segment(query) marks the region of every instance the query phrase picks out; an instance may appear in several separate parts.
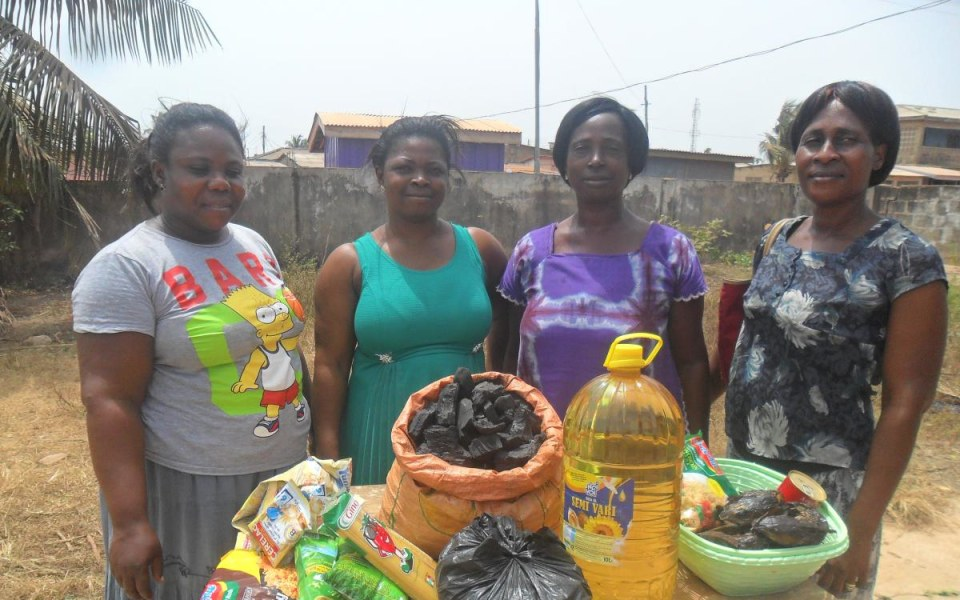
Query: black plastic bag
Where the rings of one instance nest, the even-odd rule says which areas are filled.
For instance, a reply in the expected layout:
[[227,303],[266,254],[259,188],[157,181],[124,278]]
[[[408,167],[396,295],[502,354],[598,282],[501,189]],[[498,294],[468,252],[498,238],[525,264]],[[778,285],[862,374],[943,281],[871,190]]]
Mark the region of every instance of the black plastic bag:
[[543,528],[534,533],[521,530],[509,516],[494,516],[483,513],[455,535],[440,553],[437,570],[438,595],[441,600],[580,600],[593,598],[589,587],[580,569],[567,552],[559,538],[549,529]]

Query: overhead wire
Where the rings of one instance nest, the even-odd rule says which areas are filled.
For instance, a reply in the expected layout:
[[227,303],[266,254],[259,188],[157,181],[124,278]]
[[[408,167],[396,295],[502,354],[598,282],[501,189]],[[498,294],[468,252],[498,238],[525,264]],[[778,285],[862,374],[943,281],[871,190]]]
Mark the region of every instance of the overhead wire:
[[[693,73],[700,72],[735,62],[768,54],[799,44],[845,33],[867,25],[906,14],[936,7],[947,3],[952,0],[934,0],[925,4],[901,11],[870,19],[859,23],[826,33],[802,38],[771,48],[758,51],[698,67],[677,72],[667,75],[599,92],[563,99],[544,104],[540,104],[540,108],[547,108],[592,97],[599,94],[608,94],[626,90],[641,85],[660,82]],[[468,118],[475,119],[488,118],[535,110],[536,106],[522,108],[476,116]]]

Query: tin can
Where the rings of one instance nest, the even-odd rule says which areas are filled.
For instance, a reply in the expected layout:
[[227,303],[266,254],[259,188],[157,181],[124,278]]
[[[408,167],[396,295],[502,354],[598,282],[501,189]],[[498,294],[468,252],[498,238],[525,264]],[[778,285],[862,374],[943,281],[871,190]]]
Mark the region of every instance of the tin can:
[[808,505],[816,507],[826,499],[826,494],[822,487],[811,477],[800,471],[792,470],[787,475],[778,488],[778,494],[783,501],[790,502],[801,502]]

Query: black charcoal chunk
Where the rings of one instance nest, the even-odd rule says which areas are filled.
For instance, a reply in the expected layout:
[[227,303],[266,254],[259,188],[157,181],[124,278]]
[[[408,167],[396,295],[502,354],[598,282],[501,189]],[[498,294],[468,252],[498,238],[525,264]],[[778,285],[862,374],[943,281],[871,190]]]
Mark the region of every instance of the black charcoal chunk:
[[468,450],[470,455],[477,461],[483,461],[493,456],[502,446],[500,439],[496,434],[491,434],[478,437],[471,442]]
[[408,433],[415,443],[421,443],[423,440],[423,433],[425,428],[436,423],[436,417],[437,403],[430,403],[418,412],[412,419],[408,428]]
[[485,417],[481,415],[479,416],[475,416],[473,420],[473,426],[479,434],[484,435],[492,434],[505,431],[508,427],[508,422],[492,422]]
[[494,468],[498,471],[503,471],[524,466],[532,457],[536,455],[539,449],[539,444],[531,441],[517,448],[510,450],[501,450],[496,453],[494,457]]
[[474,388],[471,394],[474,404],[483,404],[487,402],[495,402],[498,397],[504,394],[504,389],[502,385],[491,381],[482,381],[475,384]]
[[454,382],[459,385],[459,398],[470,397],[474,388],[474,384],[470,370],[464,367],[459,367],[454,374]]
[[474,410],[472,402],[469,398],[463,398],[459,400],[459,409],[457,423],[457,428],[460,441],[463,443],[465,439],[472,440],[475,436],[475,429],[473,428],[474,414]]
[[433,453],[440,456],[454,452],[458,445],[458,438],[456,430],[453,428],[440,425],[435,425],[426,428],[424,432],[425,444],[427,444],[433,449]]
[[502,417],[497,411],[493,403],[489,403],[484,405],[483,412],[484,417],[488,420],[494,423],[498,423],[504,420]]
[[450,383],[443,387],[440,392],[437,402],[438,407],[437,412],[437,424],[448,427],[452,427],[456,425],[456,417],[459,386],[455,383]]
[[507,411],[515,408],[517,404],[517,398],[512,392],[498,397],[495,402],[495,409],[500,415],[504,415]]

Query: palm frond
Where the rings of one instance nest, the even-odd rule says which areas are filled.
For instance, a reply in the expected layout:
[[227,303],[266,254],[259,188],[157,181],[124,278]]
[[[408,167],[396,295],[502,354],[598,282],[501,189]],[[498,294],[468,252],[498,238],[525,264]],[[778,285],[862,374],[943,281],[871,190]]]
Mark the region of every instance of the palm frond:
[[182,0],[0,0],[0,17],[35,36],[39,43],[59,53],[62,38],[66,38],[71,54],[93,60],[109,57],[165,63],[172,63],[219,42],[216,36],[200,12]]
[[62,171],[53,156],[46,152],[33,134],[29,125],[23,118],[21,107],[16,103],[9,103],[0,97],[0,187],[5,192],[15,192],[18,197],[26,196],[42,212],[52,214],[68,200],[79,219],[95,242],[99,241],[99,228],[92,217],[71,191]]
[[[127,116],[98,94],[36,40],[10,22],[0,18],[0,46],[5,57],[0,65],[0,102],[7,104],[31,132],[34,142],[61,171],[71,170],[79,177],[89,179],[118,179],[122,174],[129,147],[139,139],[139,128],[136,121]],[[11,120],[0,121],[0,140],[9,139]],[[0,149],[0,165],[10,166],[14,156],[6,149]]]

